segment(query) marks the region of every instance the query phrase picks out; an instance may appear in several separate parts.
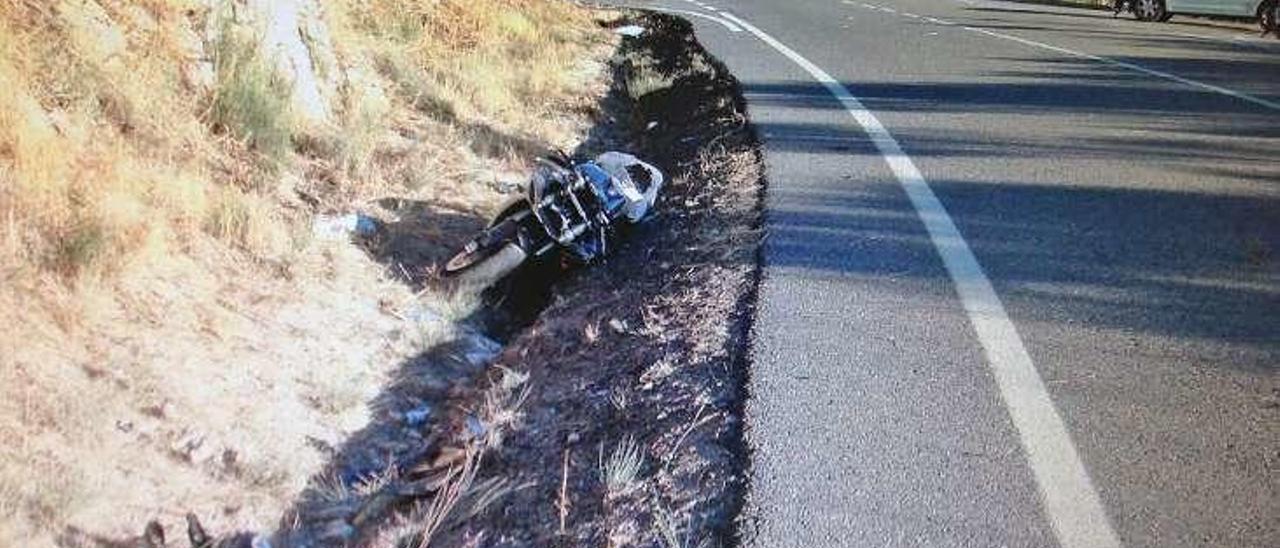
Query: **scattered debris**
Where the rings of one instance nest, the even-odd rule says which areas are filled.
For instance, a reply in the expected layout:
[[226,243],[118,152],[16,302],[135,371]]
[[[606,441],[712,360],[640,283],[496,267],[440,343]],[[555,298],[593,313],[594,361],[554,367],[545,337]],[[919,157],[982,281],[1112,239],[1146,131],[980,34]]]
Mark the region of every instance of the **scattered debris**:
[[637,38],[644,34],[646,31],[645,27],[634,25],[625,25],[614,29],[614,32],[619,35],[631,38]]
[[336,241],[350,238],[354,235],[359,236],[367,236],[373,234],[378,226],[373,218],[357,213],[351,213],[339,216],[325,215],[317,216],[313,223],[313,235],[320,239]]

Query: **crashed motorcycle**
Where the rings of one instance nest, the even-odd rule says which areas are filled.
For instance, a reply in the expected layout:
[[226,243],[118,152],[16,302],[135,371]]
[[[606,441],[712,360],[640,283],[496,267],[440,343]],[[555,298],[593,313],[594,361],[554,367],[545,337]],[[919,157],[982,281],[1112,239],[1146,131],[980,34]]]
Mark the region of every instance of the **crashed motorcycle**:
[[619,226],[641,222],[651,210],[663,183],[663,175],[657,168],[631,155],[617,152],[607,152],[591,160],[575,159],[561,153],[538,159],[524,196],[503,208],[484,230],[474,236],[444,266],[443,275],[469,285],[479,286],[486,285],[505,277],[527,261],[557,257],[569,263],[586,264],[606,255]]

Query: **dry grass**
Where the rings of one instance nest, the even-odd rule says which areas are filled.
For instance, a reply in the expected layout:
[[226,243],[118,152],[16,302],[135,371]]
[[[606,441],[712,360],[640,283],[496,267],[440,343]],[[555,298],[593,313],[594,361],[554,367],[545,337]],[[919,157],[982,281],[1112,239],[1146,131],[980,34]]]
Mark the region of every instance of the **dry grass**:
[[[370,198],[397,195],[484,213],[502,199],[485,184],[521,168],[528,148],[571,143],[589,121],[563,113],[591,103],[591,65],[610,45],[585,12],[567,3],[511,0],[321,0],[341,67],[348,76],[335,109],[334,128],[300,128],[287,99],[288,84],[254,45],[256,28],[217,23],[206,3],[191,0],[0,1],[0,326],[0,546],[44,546],[67,523],[106,534],[136,534],[150,517],[175,518],[174,507],[222,517],[215,529],[269,525],[325,459],[307,440],[336,444],[368,420],[365,405],[398,360],[431,344],[474,304],[464,296],[412,295],[353,246],[309,239],[310,216],[317,209],[350,209]],[[397,318],[378,312],[381,302],[418,303],[437,311],[442,323]]]
[[373,53],[379,69],[393,80],[399,93],[411,103],[440,116],[494,122],[506,129],[545,125],[546,115],[559,115],[559,107],[576,95],[582,56],[581,44],[592,26],[588,13],[570,4],[540,0],[444,0],[426,3],[410,0],[375,0],[366,2],[346,1],[330,17],[343,21],[341,27],[377,40],[342,39],[342,43],[361,44]]

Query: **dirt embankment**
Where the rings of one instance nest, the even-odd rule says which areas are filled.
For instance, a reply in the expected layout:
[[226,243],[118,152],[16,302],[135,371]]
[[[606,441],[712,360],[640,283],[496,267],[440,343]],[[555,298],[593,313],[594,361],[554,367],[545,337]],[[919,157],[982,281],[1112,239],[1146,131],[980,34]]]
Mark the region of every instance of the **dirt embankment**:
[[[300,507],[317,491],[342,500],[349,491],[373,490],[377,470],[386,469],[385,448],[414,441],[375,435],[394,413],[400,423],[425,424],[428,407],[391,388],[431,349],[456,336],[473,303],[464,296],[418,291],[429,261],[447,252],[518,185],[531,157],[546,146],[573,146],[589,126],[604,84],[603,63],[618,38],[593,23],[598,14],[569,2],[534,0],[20,0],[0,3],[0,546],[49,547],[75,527],[63,545],[97,545],[94,538],[124,538],[156,519],[180,547],[184,512],[195,511],[213,531],[275,529],[285,508]],[[317,216],[358,212],[384,220],[389,238],[417,245],[388,245],[371,256],[346,239],[315,230]]]
[[[666,16],[646,15],[607,21],[607,27],[641,26],[644,34],[623,40],[610,62],[614,82],[597,113],[597,122],[576,152],[586,157],[610,148],[631,151],[657,163],[669,177],[653,217],[624,234],[613,254],[600,264],[563,272],[555,261],[526,267],[490,290],[476,313],[455,324],[426,352],[403,364],[372,405],[376,418],[335,452],[329,465],[269,539],[280,546],[709,546],[733,543],[744,478],[740,417],[745,370],[743,346],[758,272],[762,167],[735,80],[699,47],[687,22]],[[372,251],[422,271],[443,260],[432,234],[467,221],[409,213],[402,221],[386,223],[367,244]],[[447,281],[423,278],[424,291],[445,291]]]
[[[134,533],[166,531],[170,545],[182,545],[183,515],[193,511],[226,546],[653,546],[730,543],[743,480],[739,414],[744,371],[742,347],[756,275],[762,170],[734,80],[699,47],[685,21],[651,14],[624,21],[563,3],[528,0],[296,1],[281,36],[304,30],[302,48],[333,47],[332,56],[308,54],[321,81],[339,72],[346,82],[303,97],[332,97],[309,123],[290,104],[299,94],[275,76],[256,20],[223,19],[215,7],[119,2],[67,3],[46,10],[28,2],[0,8],[0,80],[19,92],[0,100],[0,209],[6,213],[0,311],[25,317],[0,331],[0,545],[155,546]],[[624,149],[656,162],[669,177],[655,216],[627,234],[604,263],[564,273],[536,267],[480,298],[436,281],[437,264],[509,194],[537,150],[579,142],[578,154]],[[355,210],[377,227],[355,245],[313,230],[315,214]],[[644,26],[613,53],[609,95],[601,100],[599,62],[618,37],[592,24]],[[55,47],[62,40],[95,40],[83,28],[109,33],[112,53]]]

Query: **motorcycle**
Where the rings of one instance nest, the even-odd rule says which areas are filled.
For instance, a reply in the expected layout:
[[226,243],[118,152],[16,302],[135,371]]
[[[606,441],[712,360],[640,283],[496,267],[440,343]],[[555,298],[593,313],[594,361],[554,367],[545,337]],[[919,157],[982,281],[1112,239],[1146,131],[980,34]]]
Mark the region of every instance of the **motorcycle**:
[[618,227],[641,222],[652,208],[663,183],[663,175],[657,168],[628,154],[608,151],[592,160],[572,158],[560,153],[538,159],[524,196],[510,203],[479,233],[470,239],[444,266],[443,275],[471,286],[488,285],[507,276],[527,261],[559,255],[571,263],[587,264],[607,254]]

